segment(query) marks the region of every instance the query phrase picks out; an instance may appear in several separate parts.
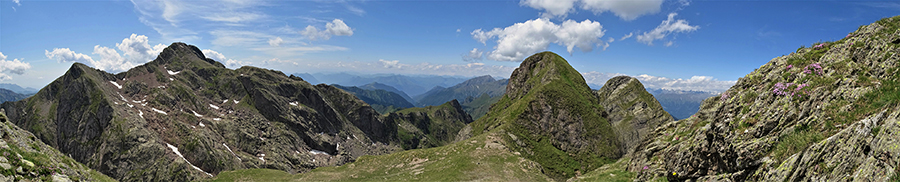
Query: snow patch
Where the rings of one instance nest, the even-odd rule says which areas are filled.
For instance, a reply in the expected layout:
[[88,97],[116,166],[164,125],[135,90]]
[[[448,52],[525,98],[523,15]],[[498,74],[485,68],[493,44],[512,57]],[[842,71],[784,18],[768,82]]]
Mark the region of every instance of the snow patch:
[[298,102],[290,102],[289,104],[293,106],[298,106]]
[[327,153],[326,152],[314,149],[312,149],[308,152],[314,155],[331,155]]
[[117,93],[120,97],[122,101],[127,102],[127,98],[126,100],[125,97],[121,95],[121,94],[117,92]]
[[111,83],[119,89],[122,89],[122,86],[117,83],[118,82],[112,81],[108,81]]
[[260,160],[264,162],[265,162],[265,158],[264,160],[265,154],[259,154],[257,155]]
[[131,108],[132,108],[135,106],[131,104],[127,104],[127,103],[125,104]]
[[212,177],[213,175],[204,171],[198,167],[194,165],[189,161],[184,158],[184,157],[178,150],[178,148],[168,143],[166,143],[167,147],[169,147],[173,152],[190,165],[195,169],[200,171]]
[[210,107],[216,109],[221,109],[217,106],[212,104],[209,104]]
[[201,122],[203,121],[199,122],[199,126],[203,127],[207,126]]
[[227,100],[224,100],[222,104],[224,104],[228,102],[229,100],[230,99],[225,99]]
[[201,115],[195,112],[196,111],[190,111],[197,117],[203,117],[203,115]]
[[214,121],[219,121],[222,119],[220,118],[213,118]]
[[236,104],[239,104],[240,101],[236,100],[234,100],[232,101]]
[[242,161],[242,159],[235,154],[230,148],[231,147],[229,147],[224,143],[223,142],[223,146],[225,146],[227,150],[231,153],[240,161]]
[[140,109],[139,111],[139,115],[141,118],[145,118],[143,116],[143,113]]
[[161,110],[155,108],[151,108],[152,110],[157,112],[161,114],[167,115],[167,113]]
[[171,75],[175,75],[179,73],[180,73],[180,71],[178,72],[174,72],[170,70],[167,70],[168,74]]

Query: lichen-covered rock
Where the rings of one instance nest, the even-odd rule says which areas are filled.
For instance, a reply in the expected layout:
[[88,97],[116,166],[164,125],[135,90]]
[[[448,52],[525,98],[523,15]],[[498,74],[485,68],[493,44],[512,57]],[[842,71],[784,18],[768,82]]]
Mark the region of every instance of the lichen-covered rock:
[[865,180],[884,181],[897,178],[899,157],[896,143],[900,100],[900,70],[900,46],[892,40],[900,39],[900,17],[891,17],[860,28],[843,39],[833,42],[817,43],[808,48],[802,47],[794,53],[774,59],[737,81],[735,85],[720,95],[705,100],[696,115],[686,119],[665,123],[650,133],[647,139],[637,145],[635,152],[629,155],[628,170],[637,173],[636,180],[652,180],[656,178],[666,178],[671,181],[700,181],[713,180],[736,181],[828,181]]

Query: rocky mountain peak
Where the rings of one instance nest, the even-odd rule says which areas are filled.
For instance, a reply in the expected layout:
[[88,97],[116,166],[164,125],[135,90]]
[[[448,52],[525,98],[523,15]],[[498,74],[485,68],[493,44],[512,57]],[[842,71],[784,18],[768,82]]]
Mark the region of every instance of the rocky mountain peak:
[[576,87],[581,90],[591,90],[586,85],[583,77],[560,56],[552,52],[547,51],[535,54],[527,58],[521,63],[519,67],[515,69],[510,77],[507,87],[507,93],[510,97],[515,99],[520,98],[529,92],[532,88],[550,83],[551,81],[560,80],[572,87]]
[[193,62],[200,63],[204,63],[218,67],[224,68],[223,64],[214,60],[208,58],[204,55],[200,49],[195,46],[186,44],[182,42],[175,42],[170,45],[163,50],[158,57],[158,58],[152,62],[158,62],[159,64],[178,63],[187,63],[189,64]]

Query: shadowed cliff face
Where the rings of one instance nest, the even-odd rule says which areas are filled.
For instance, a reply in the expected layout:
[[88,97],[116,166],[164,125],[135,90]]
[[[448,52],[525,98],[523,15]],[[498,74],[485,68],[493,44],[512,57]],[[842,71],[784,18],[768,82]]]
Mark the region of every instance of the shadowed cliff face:
[[0,143],[0,162],[0,181],[32,180],[37,181],[43,180],[64,181],[68,180],[81,181],[114,181],[114,180],[75,161],[66,155],[55,150],[50,146],[42,142],[29,132],[18,127],[10,121],[0,108]]
[[270,168],[293,172],[302,172],[317,167],[343,164],[363,155],[378,155],[400,150],[396,137],[396,124],[386,120],[366,104],[347,92],[327,85],[311,85],[297,77],[289,77],[280,72],[246,66],[236,70],[226,69],[221,63],[205,58],[198,48],[181,43],[174,43],[161,53],[156,60],[115,75],[91,68],[75,62],[67,73],[44,88],[33,97],[17,102],[7,102],[2,105],[14,123],[34,133],[38,138],[79,162],[119,180],[130,181],[186,181],[207,178],[222,171],[247,168]]
[[844,38],[833,42],[820,42],[774,59],[742,78],[727,91],[717,96],[706,99],[696,115],[679,121],[665,123],[649,134],[649,139],[638,144],[636,151],[626,163],[628,171],[639,172],[636,180],[644,181],[665,178],[671,181],[691,180],[702,181],[712,180],[749,181],[826,181],[859,180],[888,181],[897,179],[900,148],[897,144],[900,133],[900,90],[898,67],[900,63],[900,17],[892,17],[861,27]]

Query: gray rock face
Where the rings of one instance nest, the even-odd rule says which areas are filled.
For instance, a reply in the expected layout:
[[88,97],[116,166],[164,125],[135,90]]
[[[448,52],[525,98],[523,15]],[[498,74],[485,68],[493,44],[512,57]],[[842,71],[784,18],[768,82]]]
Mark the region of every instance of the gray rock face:
[[664,111],[658,101],[650,94],[646,90],[641,83],[637,79],[626,76],[618,76],[611,79],[600,89],[593,92],[598,96],[600,103],[606,110],[610,124],[614,127],[619,140],[624,146],[621,148],[623,153],[627,153],[632,152],[636,145],[640,143],[648,133],[663,123],[673,121],[673,119],[670,114]]
[[629,155],[628,170],[638,173],[636,180],[647,181],[665,177],[670,181],[705,181],[710,180],[743,181],[826,181],[864,180],[884,181],[897,179],[899,157],[896,145],[898,134],[897,118],[900,113],[899,85],[900,71],[900,46],[892,41],[900,38],[900,17],[891,17],[860,28],[843,39],[833,42],[817,43],[808,48],[804,47],[789,55],[776,58],[741,79],[730,89],[718,96],[706,99],[696,115],[683,120],[665,123],[650,133],[647,140],[640,143],[633,154]]

